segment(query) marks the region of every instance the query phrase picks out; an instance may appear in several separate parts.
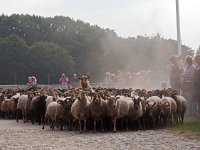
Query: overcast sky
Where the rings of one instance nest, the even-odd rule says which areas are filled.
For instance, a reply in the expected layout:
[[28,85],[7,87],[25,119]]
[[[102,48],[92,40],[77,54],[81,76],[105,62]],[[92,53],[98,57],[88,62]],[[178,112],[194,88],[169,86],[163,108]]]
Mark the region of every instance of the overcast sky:
[[[176,13],[175,0],[0,0],[0,12],[9,15],[15,13],[22,14],[31,14],[40,15],[46,17],[58,15],[68,16],[74,19],[79,19],[89,23],[93,25],[97,25],[103,28],[109,28],[115,30],[118,36],[125,37],[134,37],[138,35],[146,35],[151,36],[159,33],[166,38],[176,39]],[[195,50],[200,44],[200,0],[179,0],[180,6],[181,29],[182,43],[191,47]]]

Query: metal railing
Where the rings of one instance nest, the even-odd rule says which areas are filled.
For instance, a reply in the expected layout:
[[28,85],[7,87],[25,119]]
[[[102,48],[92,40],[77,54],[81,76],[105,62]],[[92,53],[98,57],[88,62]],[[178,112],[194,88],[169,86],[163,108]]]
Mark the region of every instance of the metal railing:
[[[3,89],[16,89],[20,88],[21,89],[25,89],[29,88],[29,85],[25,84],[20,84],[18,85],[0,85],[0,88]],[[44,88],[58,89],[62,89],[64,87],[60,84],[38,84],[37,87]],[[101,83],[90,83],[92,87],[102,87],[103,84]],[[69,85],[70,87],[72,86],[70,85]]]

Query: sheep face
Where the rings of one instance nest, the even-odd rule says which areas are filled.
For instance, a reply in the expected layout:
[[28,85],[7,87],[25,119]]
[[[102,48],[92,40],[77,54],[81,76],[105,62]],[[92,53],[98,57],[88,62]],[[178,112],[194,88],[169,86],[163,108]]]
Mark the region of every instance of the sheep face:
[[134,104],[134,108],[138,110],[140,106],[141,101],[140,97],[136,99],[134,96],[132,99]]
[[154,114],[154,106],[157,104],[155,103],[152,105],[151,106],[148,102],[146,105],[146,110],[151,118]]
[[86,94],[84,91],[80,91],[78,96],[78,100],[81,102],[86,102],[87,101]]
[[108,100],[108,104],[111,108],[116,109],[117,109],[117,105],[118,103],[117,99],[121,98],[119,97],[109,97]]
[[88,88],[88,80],[90,77],[86,75],[83,75],[77,79],[81,80],[80,81],[82,88]]
[[160,114],[162,115],[167,114],[169,109],[170,109],[170,104],[167,102],[163,103],[165,104],[160,104]]

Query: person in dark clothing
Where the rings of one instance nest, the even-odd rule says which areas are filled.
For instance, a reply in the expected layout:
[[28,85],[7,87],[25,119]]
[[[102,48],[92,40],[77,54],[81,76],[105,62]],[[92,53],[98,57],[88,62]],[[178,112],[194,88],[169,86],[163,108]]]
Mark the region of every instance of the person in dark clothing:
[[198,108],[197,106],[198,112],[199,115],[200,113],[200,47],[199,47],[196,52],[195,54],[196,70],[194,77],[193,84],[192,100],[198,103]]
[[170,58],[171,65],[170,68],[170,82],[171,88],[177,91],[178,93],[179,94],[180,94],[181,84],[181,73],[183,72],[183,68],[182,67],[179,63],[178,61],[178,57],[174,55]]

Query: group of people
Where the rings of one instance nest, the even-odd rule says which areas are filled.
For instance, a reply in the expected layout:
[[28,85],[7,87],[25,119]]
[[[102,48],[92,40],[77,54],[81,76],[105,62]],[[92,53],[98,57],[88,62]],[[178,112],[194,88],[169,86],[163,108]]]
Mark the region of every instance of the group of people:
[[157,67],[153,67],[155,68],[151,68],[148,70],[143,70],[136,72],[128,72],[118,71],[116,74],[114,73],[107,72],[104,79],[104,86],[107,88],[113,88],[111,87],[120,88],[140,88],[138,89],[144,88],[148,90],[153,89],[160,87],[161,87],[161,82],[164,80],[168,80],[166,79],[170,76],[167,73]]
[[174,55],[170,58],[171,63],[170,72],[170,84],[172,89],[174,89],[180,94],[186,98],[187,102],[187,113],[190,114],[200,114],[200,47],[196,52],[194,56],[194,57],[187,55],[185,58],[185,67],[183,64],[180,58]]
[[[59,80],[59,81],[62,87],[63,88],[67,88],[68,90],[69,86],[69,79],[63,72]],[[79,86],[78,82],[79,84],[79,82],[78,78],[76,74],[73,74],[73,76],[71,80],[71,82],[70,82],[72,87],[75,88]]]
[[[76,74],[73,74],[73,76],[71,80],[70,85],[69,84],[69,78],[64,74],[66,73],[62,73],[60,79],[59,77],[59,82],[61,86],[60,88],[64,89],[63,88],[67,89],[70,87],[68,86],[74,87],[78,87],[79,85],[79,80]],[[29,75],[27,84],[29,88],[36,87],[37,87],[37,80],[35,76],[30,76]]]
[[36,87],[37,85],[37,80],[35,76],[30,76],[28,77],[28,81],[27,85],[30,87]]

